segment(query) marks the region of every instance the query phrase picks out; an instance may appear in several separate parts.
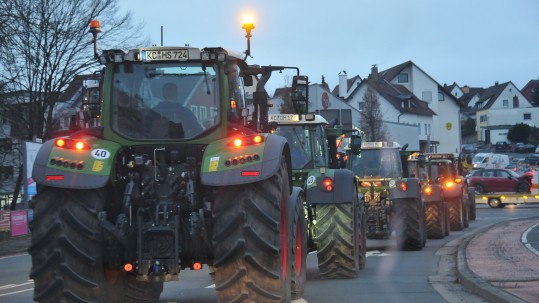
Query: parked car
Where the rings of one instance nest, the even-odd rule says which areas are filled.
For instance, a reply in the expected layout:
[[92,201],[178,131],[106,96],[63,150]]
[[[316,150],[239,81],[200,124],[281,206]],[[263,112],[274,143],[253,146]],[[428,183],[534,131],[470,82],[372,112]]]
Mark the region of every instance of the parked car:
[[524,161],[526,163],[531,165],[529,166],[535,167],[539,165],[539,153],[535,153],[537,154],[532,154],[526,157]]
[[503,141],[497,141],[495,145],[495,151],[500,152],[506,152],[510,150],[510,146],[507,142]]
[[481,170],[474,170],[466,177],[466,181],[469,187],[473,187],[477,193],[500,192],[514,192],[523,193],[530,192],[531,185],[529,177],[525,175],[520,175],[511,170],[501,169],[483,169]]
[[461,151],[464,153],[477,153],[477,149],[475,145],[471,144],[466,144],[462,145]]
[[520,153],[527,153],[534,152],[536,148],[533,144],[526,144],[524,143],[520,142],[515,144],[515,152]]

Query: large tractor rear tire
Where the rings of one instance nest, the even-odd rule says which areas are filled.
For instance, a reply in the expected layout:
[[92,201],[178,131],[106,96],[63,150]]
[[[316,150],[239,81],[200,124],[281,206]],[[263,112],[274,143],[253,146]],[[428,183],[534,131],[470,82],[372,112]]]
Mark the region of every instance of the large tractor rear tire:
[[367,216],[366,212],[365,207],[360,205],[359,210],[359,223],[360,221],[359,230],[359,267],[360,269],[364,269],[366,265],[366,248],[367,232],[366,234],[367,226]]
[[103,302],[107,301],[102,255],[102,232],[98,219],[97,213],[103,209],[105,198],[104,190],[72,190],[52,188],[42,188],[39,193],[34,199],[34,216],[31,223],[32,237],[29,252],[32,258],[32,267],[30,275],[34,282],[34,300],[40,302]]
[[290,202],[289,179],[286,166],[286,162],[282,161],[280,168],[274,176],[266,180],[250,184],[222,187],[217,190],[213,216],[213,236],[215,280],[218,302],[287,302],[291,300],[291,282],[293,257],[292,248],[294,214]]
[[412,198],[393,200],[393,206],[395,214],[393,218],[395,223],[394,227],[396,234],[397,248],[404,250],[421,250],[425,245],[426,234],[425,211],[422,205],[423,205],[420,199]]
[[321,278],[325,279],[348,278],[354,278],[358,276],[359,268],[359,254],[360,242],[358,205],[357,200],[349,203],[321,204],[316,204],[316,223],[315,227],[316,231],[315,243],[317,248],[318,266]]
[[446,226],[444,215],[445,215],[444,202],[442,201],[433,201],[431,202],[426,202],[426,217],[427,235],[429,239],[443,239],[445,235],[445,224]]
[[458,198],[454,198],[447,201],[449,206],[450,228],[451,231],[462,231],[464,228],[464,214],[463,203],[462,199]]
[[303,198],[297,200],[295,207],[295,212],[294,216],[292,248],[293,252],[292,264],[291,289],[291,299],[296,300],[302,298],[305,290],[306,276],[307,242],[307,224],[303,202],[304,202]]

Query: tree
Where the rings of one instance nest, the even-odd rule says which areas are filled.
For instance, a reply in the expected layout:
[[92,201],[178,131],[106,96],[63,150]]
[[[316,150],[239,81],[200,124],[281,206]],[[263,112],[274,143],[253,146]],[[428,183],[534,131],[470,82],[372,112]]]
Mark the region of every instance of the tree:
[[466,137],[476,133],[475,129],[476,125],[475,119],[467,118],[463,123],[461,127],[462,131],[462,137]]
[[369,84],[363,98],[363,107],[360,113],[360,130],[364,133],[365,137],[365,141],[384,141],[388,140],[388,135],[383,123],[383,116],[380,108],[380,104],[378,96],[374,90]]
[[535,83],[535,86],[533,91],[532,92],[532,102],[534,106],[539,106],[539,79],[537,79]]
[[[100,68],[94,57],[91,36],[88,32],[90,21],[94,19],[106,20],[103,24],[103,33],[98,37],[101,48],[119,48],[142,44],[146,41],[138,36],[142,25],[133,26],[130,13],[121,13],[118,7],[118,0],[12,0],[0,2],[0,77],[0,115],[6,116],[12,128],[9,136],[22,140],[31,140],[35,138],[48,138],[52,131],[54,109],[62,92],[77,74],[88,73]],[[22,174],[18,175],[15,188],[20,188],[22,181]],[[12,208],[17,199],[18,193],[14,193]],[[22,160],[16,170],[22,171]]]
[[508,131],[507,138],[512,142],[522,142],[527,143],[530,135],[530,126],[526,124],[522,123],[520,123],[515,125]]

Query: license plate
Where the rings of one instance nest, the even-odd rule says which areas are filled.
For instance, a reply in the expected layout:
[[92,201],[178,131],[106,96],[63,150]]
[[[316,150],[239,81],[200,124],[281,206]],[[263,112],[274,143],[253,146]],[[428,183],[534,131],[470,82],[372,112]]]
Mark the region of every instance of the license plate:
[[157,61],[174,60],[185,61],[189,59],[189,53],[187,49],[171,49],[167,50],[142,50],[142,62]]

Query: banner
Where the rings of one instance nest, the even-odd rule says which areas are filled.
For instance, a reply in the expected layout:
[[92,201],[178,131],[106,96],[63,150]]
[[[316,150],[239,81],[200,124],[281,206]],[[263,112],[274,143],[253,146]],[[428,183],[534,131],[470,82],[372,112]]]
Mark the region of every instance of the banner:
[[6,210],[0,210],[0,232],[7,231],[9,231],[11,226],[10,221],[11,223],[10,218],[11,220],[10,213],[12,211]]
[[18,211],[11,211],[11,235],[14,236],[27,235],[28,233],[28,225],[27,214],[26,210],[20,210]]

